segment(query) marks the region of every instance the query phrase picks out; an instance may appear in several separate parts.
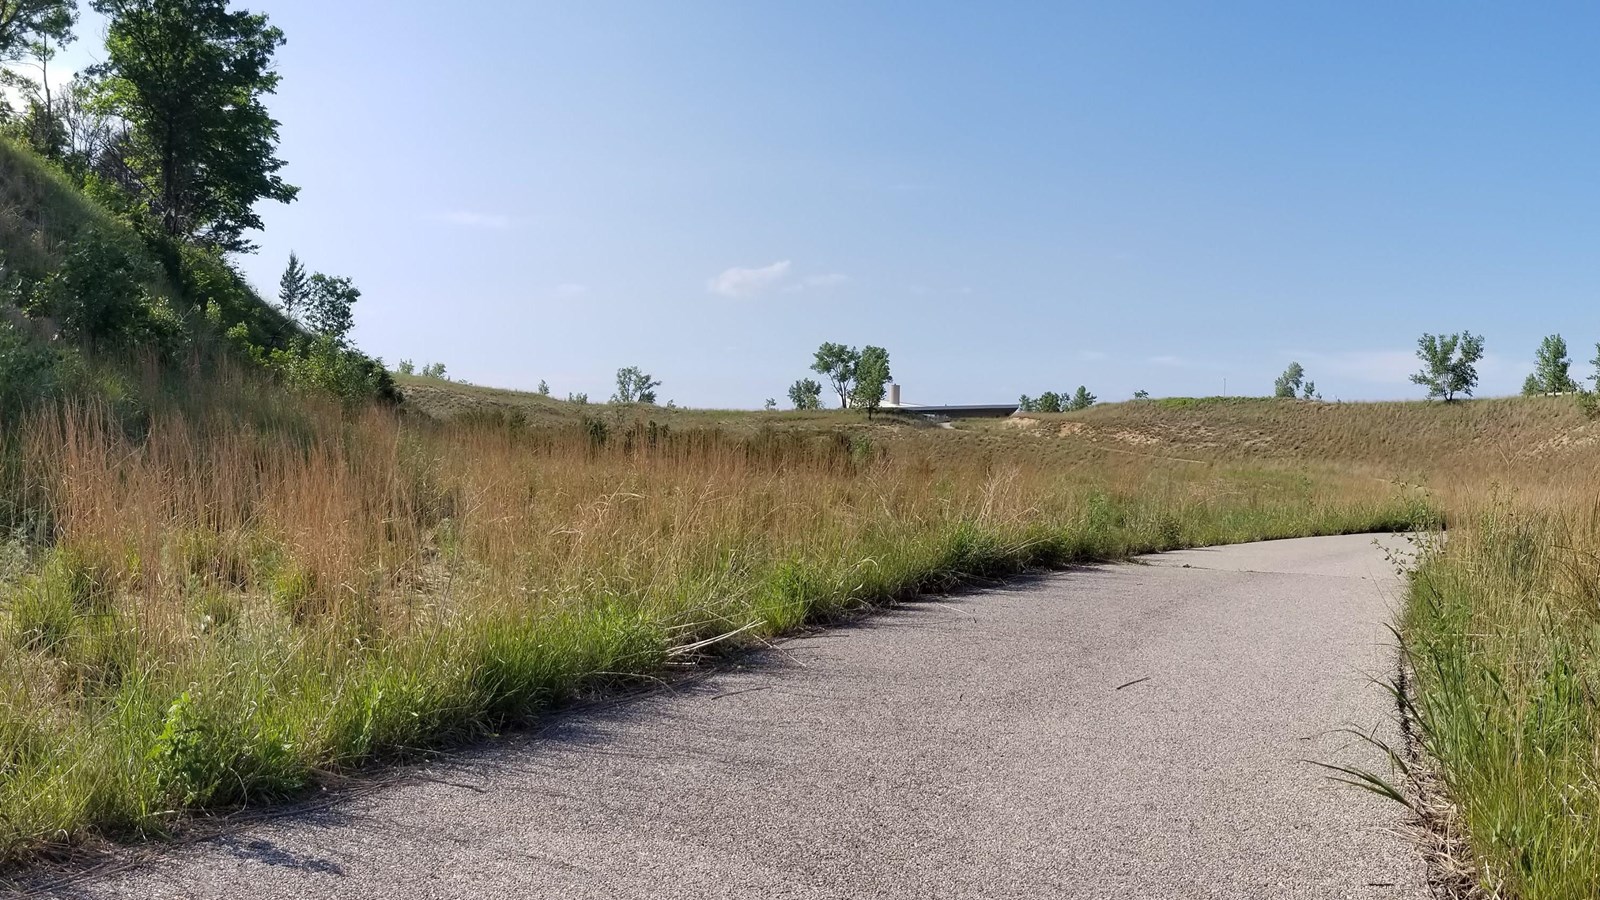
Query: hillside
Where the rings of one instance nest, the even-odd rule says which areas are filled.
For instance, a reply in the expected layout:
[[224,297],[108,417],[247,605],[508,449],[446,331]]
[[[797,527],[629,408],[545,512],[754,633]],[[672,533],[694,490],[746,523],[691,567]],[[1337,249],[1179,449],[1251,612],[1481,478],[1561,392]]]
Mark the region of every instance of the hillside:
[[[1054,414],[1024,413],[1005,419],[959,420],[949,429],[931,429],[932,423],[918,416],[883,414],[870,425],[882,431],[938,431],[923,442],[968,453],[983,450],[1066,461],[1124,455],[1174,463],[1259,462],[1356,465],[1418,482],[1482,470],[1488,465],[1522,467],[1529,478],[1560,471],[1565,463],[1590,458],[1600,444],[1600,423],[1587,418],[1569,397],[1510,397],[1444,403],[1424,401],[1337,403],[1259,398],[1174,398],[1101,404],[1082,412]],[[862,414],[837,410],[809,411],[701,410],[576,404],[535,393],[483,387],[438,379],[397,376],[397,383],[411,410],[446,421],[462,416],[508,415],[534,427],[580,423],[587,417],[642,418],[684,427],[857,429],[870,424]]]
[[387,373],[353,349],[321,344],[274,305],[263,300],[222,253],[141,229],[138,215],[115,213],[31,151],[0,137],[0,411],[54,398],[75,397],[108,401],[137,418],[154,404],[189,403],[220,389],[229,393],[229,401],[249,408],[285,386],[355,398],[393,396]]

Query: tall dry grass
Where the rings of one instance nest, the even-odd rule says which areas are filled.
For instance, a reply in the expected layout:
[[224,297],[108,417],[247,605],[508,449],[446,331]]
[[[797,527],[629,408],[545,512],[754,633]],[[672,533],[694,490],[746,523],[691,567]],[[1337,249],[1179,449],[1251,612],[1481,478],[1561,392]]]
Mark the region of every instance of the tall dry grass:
[[1000,451],[952,455],[933,436],[885,429],[679,430],[616,419],[534,429],[490,417],[438,426],[375,409],[352,414],[331,407],[243,416],[223,405],[187,404],[151,414],[133,431],[107,408],[84,404],[40,411],[0,436],[0,488],[12,534],[0,554],[5,599],[0,658],[0,852],[12,859],[41,844],[162,830],[184,809],[272,802],[361,763],[480,735],[589,692],[609,690],[717,650],[761,640],[863,606],[1021,569],[1178,546],[1408,526],[1428,512],[1417,496],[1369,477],[1224,463],[1176,468],[1133,457],[1071,470]]

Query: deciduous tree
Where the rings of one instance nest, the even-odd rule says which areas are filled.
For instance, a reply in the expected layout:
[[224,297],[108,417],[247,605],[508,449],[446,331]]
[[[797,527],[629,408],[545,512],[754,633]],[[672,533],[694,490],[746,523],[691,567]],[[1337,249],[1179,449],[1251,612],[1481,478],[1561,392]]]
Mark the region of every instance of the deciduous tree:
[[77,17],[76,0],[0,0],[0,62],[13,62],[32,53],[39,41],[58,46],[71,40],[73,27]]
[[1535,371],[1529,375],[1523,386],[1523,393],[1529,395],[1553,393],[1570,393],[1577,390],[1577,385],[1570,375],[1571,362],[1565,340],[1558,334],[1552,334],[1543,339],[1536,353]]
[[812,369],[827,379],[839,396],[842,409],[848,405],[861,357],[860,351],[842,344],[825,342],[816,350]]
[[354,325],[353,307],[362,294],[350,278],[341,276],[329,276],[322,273],[316,273],[310,276],[304,302],[304,318],[307,327],[318,334],[326,336],[342,347],[347,345],[348,336]]
[[273,55],[285,40],[263,15],[229,9],[229,0],[92,0],[93,8],[107,17],[106,61],[90,70],[100,78],[100,102],[131,125],[123,160],[145,204],[167,234],[235,252],[254,250],[243,234],[262,225],[254,206],[262,199],[290,202],[298,191],[278,175],[285,162],[276,157],[279,123],[269,115],[261,99],[275,90],[280,77],[272,68]]
[[888,351],[881,347],[869,345],[861,350],[857,359],[854,384],[850,394],[851,404],[857,408],[865,409],[870,419],[881,406],[887,386],[891,379]]
[[1446,335],[1425,334],[1419,339],[1417,355],[1423,364],[1422,370],[1411,376],[1411,382],[1427,388],[1429,399],[1438,398],[1450,402],[1459,394],[1470,397],[1479,379],[1475,365],[1483,356],[1484,342],[1482,337],[1463,332],[1458,334]]
[[1305,373],[1303,367],[1297,362],[1291,362],[1284,372],[1276,379],[1274,387],[1274,397],[1294,399],[1300,391],[1304,382]]
[[638,366],[629,366],[618,370],[616,374],[617,391],[612,397],[610,402],[614,404],[623,404],[638,403],[652,405],[656,403],[657,397],[655,390],[662,383],[645,373]]
[[798,410],[815,410],[821,408],[821,401],[822,385],[810,378],[803,378],[795,381],[788,389],[788,396],[794,408]]

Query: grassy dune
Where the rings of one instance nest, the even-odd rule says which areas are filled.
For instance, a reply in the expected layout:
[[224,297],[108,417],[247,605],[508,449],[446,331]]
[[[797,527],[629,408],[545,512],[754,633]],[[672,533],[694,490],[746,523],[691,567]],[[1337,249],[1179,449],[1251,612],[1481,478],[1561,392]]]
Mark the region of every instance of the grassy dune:
[[1167,547],[1411,526],[1430,513],[1419,493],[1370,477],[1228,461],[1178,468],[1139,458],[1108,459],[1093,467],[1055,465],[999,444],[976,453],[971,434],[900,426],[688,428],[617,416],[532,427],[481,414],[445,424],[375,409],[354,415],[306,404],[295,414],[158,411],[136,435],[98,405],[68,405],[40,411],[2,437],[11,535],[0,554],[7,603],[0,646],[0,852],[12,859],[50,843],[163,831],[186,809],[257,804],[292,795],[354,766],[480,735],[590,692],[608,689],[874,603],[1034,566],[1109,559]]

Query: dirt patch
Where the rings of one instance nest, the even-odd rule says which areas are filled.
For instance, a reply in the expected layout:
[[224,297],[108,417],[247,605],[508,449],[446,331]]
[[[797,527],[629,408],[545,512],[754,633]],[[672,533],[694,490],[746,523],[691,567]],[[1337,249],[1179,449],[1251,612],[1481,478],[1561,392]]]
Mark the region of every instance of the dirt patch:
[[1148,446],[1162,443],[1161,438],[1151,434],[1125,429],[1113,432],[1113,437],[1120,441],[1131,444],[1143,446]]

